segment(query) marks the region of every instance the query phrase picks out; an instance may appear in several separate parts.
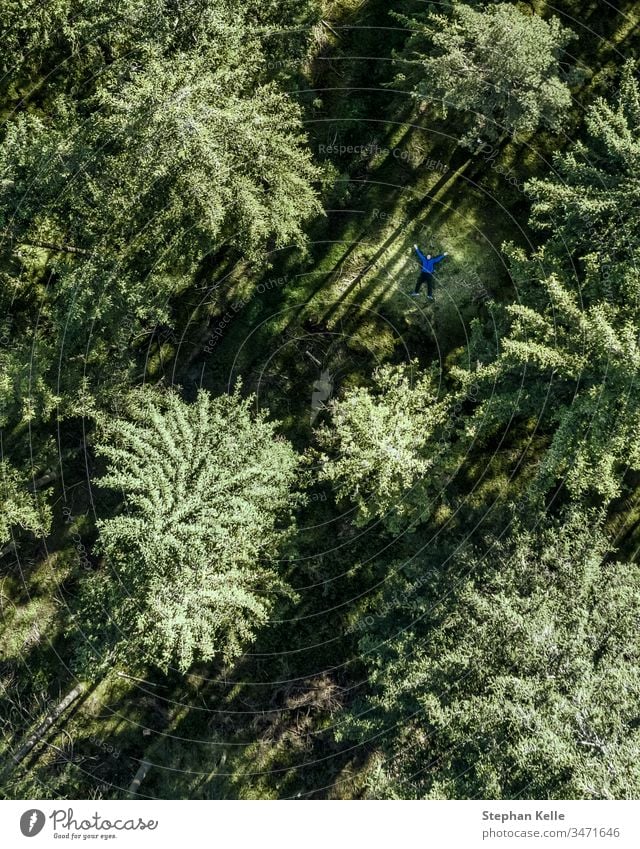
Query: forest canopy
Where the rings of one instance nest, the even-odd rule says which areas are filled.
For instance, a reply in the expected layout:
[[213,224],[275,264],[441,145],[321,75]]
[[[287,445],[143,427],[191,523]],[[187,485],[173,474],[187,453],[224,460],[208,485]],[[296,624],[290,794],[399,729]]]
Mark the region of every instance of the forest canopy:
[[6,798],[161,799],[635,799],[640,793],[640,390],[640,45],[635,4],[529,3],[314,0],[55,0],[42,4],[0,0],[0,756],[0,790]]

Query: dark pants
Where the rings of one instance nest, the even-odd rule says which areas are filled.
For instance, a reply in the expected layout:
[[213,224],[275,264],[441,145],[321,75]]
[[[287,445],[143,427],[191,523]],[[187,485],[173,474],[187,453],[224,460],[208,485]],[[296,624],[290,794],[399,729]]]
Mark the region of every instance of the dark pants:
[[433,295],[433,274],[425,271],[421,271],[416,282],[415,293],[418,293],[425,282],[427,283],[427,291],[429,296],[432,297]]

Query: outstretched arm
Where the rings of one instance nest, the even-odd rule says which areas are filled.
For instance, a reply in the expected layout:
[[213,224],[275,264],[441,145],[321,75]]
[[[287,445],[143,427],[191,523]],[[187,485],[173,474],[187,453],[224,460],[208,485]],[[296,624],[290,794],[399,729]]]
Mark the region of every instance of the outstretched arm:
[[441,262],[448,254],[447,252],[444,253],[438,256],[433,259],[434,264]]
[[424,255],[420,250],[417,244],[415,246],[414,244],[414,249],[418,257],[421,262],[425,261],[426,259]]

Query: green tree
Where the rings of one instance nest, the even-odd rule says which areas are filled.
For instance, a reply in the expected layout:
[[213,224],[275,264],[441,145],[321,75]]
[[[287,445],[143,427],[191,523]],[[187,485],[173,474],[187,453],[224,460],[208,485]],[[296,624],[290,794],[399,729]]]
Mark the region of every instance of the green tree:
[[635,563],[613,563],[603,558],[607,548],[594,517],[573,513],[530,530],[514,529],[505,540],[488,540],[481,551],[459,549],[443,560],[417,559],[391,577],[386,594],[388,611],[360,641],[360,653],[368,662],[372,695],[354,708],[346,736],[378,741],[379,751],[371,760],[371,795],[407,798],[636,798],[640,788],[640,729],[637,721],[640,698],[638,619],[640,613],[639,570]]
[[76,97],[91,90],[104,74],[114,73],[123,78],[130,67],[144,63],[151,54],[169,59],[177,52],[194,51],[215,61],[223,57],[242,60],[237,66],[239,73],[250,56],[253,69],[260,68],[261,76],[272,77],[285,63],[293,70],[308,48],[308,31],[319,19],[320,11],[316,0],[240,0],[232,1],[191,0],[185,3],[168,0],[128,0],[116,3],[111,0],[55,0],[36,6],[25,0],[4,0],[0,22],[0,87],[10,99],[30,98],[35,94],[43,98],[65,86],[74,89]]
[[[226,248],[261,263],[267,248],[304,245],[303,222],[321,211],[313,184],[319,173],[306,146],[300,107],[275,83],[264,79],[265,59],[251,29],[245,34],[227,5],[197,17],[181,16],[180,50],[170,46],[166,9],[155,30],[149,20],[144,41],[124,68],[114,60],[86,92],[67,91],[64,79],[48,101],[46,112],[28,110],[11,117],[0,150],[0,222],[2,259],[10,268],[9,302],[15,303],[17,292],[38,296],[39,303],[30,306],[30,314],[39,314],[38,345],[34,347],[35,373],[60,400],[59,411],[67,413],[73,388],[85,374],[94,392],[109,359],[111,375],[127,380],[133,337],[156,323],[171,321],[170,298],[189,287],[205,259]],[[30,403],[21,394],[20,364],[9,358],[7,379],[15,394],[6,403],[17,411]],[[61,382],[53,370],[62,358],[67,365]],[[136,27],[144,10],[136,3]],[[52,405],[39,406],[43,418]]]
[[3,0],[0,21],[0,71],[2,81],[1,88],[11,85],[21,68],[37,68],[42,59],[51,49],[56,40],[63,40],[63,27],[69,15],[71,4],[70,0],[53,0],[43,4],[35,5],[27,0]]
[[8,460],[2,459],[0,463],[0,492],[2,507],[0,511],[0,547],[11,541],[12,529],[17,527],[41,535],[48,533],[51,520],[51,512],[44,500],[27,488],[27,480]]
[[56,272],[69,276],[81,274],[85,284],[110,272],[112,283],[123,277],[131,289],[135,273],[138,287],[145,284],[145,298],[160,288],[163,295],[185,274],[191,274],[199,261],[226,242],[255,258],[271,239],[278,246],[304,241],[300,223],[320,210],[311,182],[318,176],[305,145],[299,108],[272,83],[246,91],[247,80],[238,74],[229,80],[230,67],[212,68],[199,57],[181,53],[169,65],[163,60],[152,60],[127,83],[101,89],[82,123],[69,102],[61,98],[52,109],[52,120],[22,114],[9,126],[0,156],[0,172],[3,178],[0,210],[7,248],[23,244],[53,249]]
[[637,434],[640,426],[640,393],[637,388],[640,365],[640,288],[637,195],[639,187],[636,171],[640,149],[640,89],[627,64],[613,105],[600,100],[588,111],[589,147],[582,143],[556,160],[559,175],[533,181],[527,185],[534,198],[533,223],[550,229],[550,236],[541,249],[528,258],[522,250],[505,249],[510,260],[512,282],[521,302],[507,306],[508,327],[498,349],[478,370],[459,372],[464,390],[471,382],[481,385],[481,401],[467,425],[467,437],[486,443],[518,421],[546,436],[548,447],[538,469],[538,484],[543,493],[563,481],[574,497],[598,496],[606,502],[619,495],[625,470],[640,468]]
[[549,232],[549,243],[555,254],[593,269],[587,287],[583,286],[584,297],[613,299],[617,306],[632,310],[637,318],[639,309],[637,279],[625,272],[627,266],[637,264],[640,254],[640,213],[637,200],[640,193],[640,85],[635,75],[636,64],[628,61],[622,71],[619,85],[611,102],[599,97],[586,112],[587,142],[578,141],[569,152],[557,155],[554,161],[554,171],[550,176],[529,181],[525,187],[533,200],[531,224]]
[[[531,435],[536,430],[548,440],[544,456],[538,459],[536,486],[541,494],[562,482],[574,497],[598,495],[606,503],[619,494],[625,469],[640,469],[640,452],[636,435],[640,424],[640,394],[637,387],[640,359],[637,324],[630,319],[626,308],[602,300],[586,306],[577,291],[572,291],[557,272],[543,266],[540,256],[528,259],[522,251],[510,251],[512,277],[517,289],[531,305],[513,304],[505,308],[510,324],[494,359],[472,371],[459,370],[463,397],[472,383],[478,387],[479,402],[465,424],[466,438],[481,447],[521,422]],[[638,287],[638,273],[629,269],[634,287]]]
[[77,622],[87,641],[82,650],[89,659],[97,655],[107,662],[114,654],[165,667],[175,664],[184,671],[197,659],[208,660],[217,655],[228,660],[239,654],[261,624],[266,623],[276,595],[288,589],[271,563],[284,533],[280,529],[294,500],[290,490],[295,475],[296,459],[290,444],[274,435],[275,425],[251,414],[252,398],[242,400],[238,394],[213,398],[202,390],[193,404],[184,403],[174,391],[162,395],[147,389],[134,393],[128,404],[128,417],[102,421],[98,450],[108,461],[108,473],[96,483],[123,493],[125,512],[99,522],[98,550],[105,556],[101,571],[87,580]]
[[506,133],[518,136],[532,132],[543,124],[556,130],[571,102],[570,91],[561,74],[560,61],[565,47],[574,35],[555,18],[546,21],[511,4],[501,3],[478,9],[462,4],[454,5],[451,17],[433,12],[422,19],[407,21],[414,32],[402,55],[403,61],[415,66],[397,78],[397,84],[411,83],[416,98],[439,101],[445,118],[451,107],[464,122],[465,133],[460,135],[462,143],[473,147],[478,137],[494,141]]
[[383,367],[375,373],[372,389],[362,387],[349,391],[344,398],[331,404],[332,418],[331,428],[320,429],[318,436],[327,452],[320,477],[333,483],[338,497],[357,506],[356,525],[363,525],[377,517],[392,532],[426,515],[429,499],[430,478],[437,466],[438,450],[434,445],[434,434],[446,418],[447,404],[439,399],[434,379],[429,373],[413,378],[414,367]]

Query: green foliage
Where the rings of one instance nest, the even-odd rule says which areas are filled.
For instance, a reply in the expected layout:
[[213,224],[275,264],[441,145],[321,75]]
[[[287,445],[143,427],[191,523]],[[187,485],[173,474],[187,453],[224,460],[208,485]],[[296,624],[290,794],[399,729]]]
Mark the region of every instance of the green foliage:
[[550,232],[550,240],[556,254],[574,257],[586,265],[593,265],[600,272],[598,278],[594,273],[585,293],[588,297],[612,298],[618,306],[631,309],[638,316],[638,300],[637,277],[625,274],[625,267],[636,264],[640,255],[640,214],[637,201],[640,189],[640,84],[634,75],[636,66],[628,61],[622,71],[619,85],[611,103],[600,98],[588,108],[586,116],[588,142],[578,141],[568,153],[558,155],[554,161],[555,171],[550,177],[529,181],[526,187],[533,200],[531,223]]
[[41,535],[48,533],[51,520],[51,511],[47,504],[34,493],[27,490],[27,481],[8,460],[0,460],[0,501],[3,507],[0,511],[0,546],[10,541],[12,536],[12,529],[16,527]]
[[172,0],[129,0],[117,3],[107,0],[57,0],[36,7],[24,0],[4,0],[0,24],[1,66],[5,84],[28,85],[33,81],[47,91],[58,88],[61,82],[85,91],[90,90],[100,75],[114,71],[119,77],[126,73],[125,67],[146,61],[151,54],[170,56],[175,53],[194,50],[203,57],[206,52],[211,59],[235,62],[242,57],[236,68],[242,74],[248,58],[252,68],[268,77],[267,58],[277,67],[285,57],[294,65],[304,54],[308,41],[307,30],[320,17],[316,0],[273,0],[269,2],[217,0],[189,0],[185,4]]
[[640,397],[637,386],[640,352],[638,344],[638,326],[629,320],[624,309],[612,303],[599,302],[586,307],[555,273],[540,273],[539,257],[528,261],[522,252],[511,252],[513,280],[520,292],[535,302],[539,299],[545,304],[538,308],[517,304],[507,307],[511,325],[496,359],[472,372],[459,372],[464,388],[474,383],[480,387],[480,402],[466,425],[467,437],[483,444],[504,430],[513,418],[535,423],[540,430],[550,434],[549,446],[537,472],[537,486],[545,493],[561,480],[574,497],[595,493],[606,502],[620,494],[622,474],[626,468],[640,468],[637,432],[640,421]]
[[[52,0],[40,5],[4,0],[0,17],[0,437],[0,554],[4,554],[0,626],[0,749],[8,758],[0,782],[5,796],[118,797],[131,780],[130,759],[154,761],[142,793],[152,797],[276,797],[315,794],[409,798],[635,798],[640,791],[638,709],[639,540],[637,474],[640,469],[638,176],[640,95],[634,64],[626,65],[614,96],[595,100],[621,55],[637,55],[637,36],[624,12],[580,9],[581,39],[562,27],[546,4],[450,3],[370,0]],[[448,249],[454,263],[441,271],[435,304],[404,300],[410,241]],[[342,387],[303,464],[281,431],[303,452],[307,449],[312,361]],[[10,757],[59,702],[78,672],[93,684],[20,765]],[[257,398],[220,394],[239,371],[283,412],[284,425],[252,412]],[[316,144],[377,152],[314,165],[305,127]],[[543,243],[531,249],[520,181],[525,181]],[[149,388],[149,376],[193,389]],[[547,133],[571,126],[576,143]],[[389,62],[404,73],[388,87]],[[457,140],[482,154],[469,162]],[[321,221],[320,194],[332,215]],[[489,247],[510,240],[504,256]],[[405,351],[419,359],[398,368]]]
[[[441,101],[443,116],[451,108],[464,123],[466,133],[460,134],[462,143],[473,148],[477,138],[494,141],[505,133],[520,136],[533,131],[543,124],[556,130],[571,102],[569,88],[561,78],[560,61],[564,48],[574,35],[555,18],[546,21],[536,15],[523,12],[517,6],[503,3],[478,9],[464,4],[455,4],[450,18],[433,12],[424,19],[407,21],[415,31],[402,57],[416,67],[410,78],[416,80],[413,90],[417,98]],[[408,76],[401,73],[396,82],[402,84]]]
[[319,210],[310,182],[317,174],[304,147],[299,108],[272,83],[247,91],[248,79],[224,65],[216,69],[199,57],[181,53],[170,64],[154,58],[123,87],[121,79],[101,89],[92,102],[89,116],[77,116],[69,102],[57,101],[51,124],[36,116],[21,115],[9,126],[0,161],[4,189],[2,193],[2,223],[14,243],[52,243],[62,247],[65,263],[56,258],[56,271],[68,274],[80,265],[87,281],[110,270],[113,281],[124,276],[130,289],[143,276],[146,296],[155,292],[163,278],[193,273],[195,264],[226,241],[255,256],[271,237],[278,246],[302,240],[301,221]]
[[[389,583],[390,614],[376,630],[360,639],[360,650],[369,665],[374,696],[354,710],[349,736],[382,743],[377,776],[372,776],[372,794],[412,798],[635,798],[640,790],[638,708],[640,693],[638,619],[640,612],[639,571],[636,565],[604,561],[605,544],[594,518],[575,513],[563,517],[564,521],[527,531],[512,529],[506,542],[488,539],[484,553],[459,550],[441,567],[433,560],[409,566]],[[409,625],[401,625],[408,615],[396,601],[411,598]]]
[[[266,73],[261,40],[272,36],[278,4],[271,4],[259,19],[266,25],[242,29],[246,20],[227,4],[191,3],[176,21],[173,3],[156,2],[152,8],[136,2],[128,5],[113,34],[106,28],[114,13],[109,4],[90,4],[88,17],[79,21],[78,39],[95,37],[105,48],[124,58],[126,44],[136,44],[125,64],[113,61],[78,90],[71,78],[58,80],[49,95],[46,111],[21,110],[9,120],[0,150],[0,223],[2,258],[11,268],[14,288],[32,293],[38,280],[40,334],[49,350],[34,358],[36,378],[52,388],[57,382],[51,366],[63,355],[67,365],[58,395],[62,414],[68,412],[74,386],[86,375],[94,392],[108,358],[119,382],[126,382],[131,368],[131,340],[148,326],[170,321],[169,299],[189,287],[205,260],[224,248],[261,262],[266,249],[304,246],[303,222],[321,212],[313,185],[319,176],[306,144],[300,107]],[[14,414],[26,405],[19,366],[9,357],[5,366]],[[35,405],[44,419],[52,406],[44,401]],[[244,12],[248,17],[256,4],[247,4]]]
[[202,390],[193,404],[186,404],[174,391],[161,396],[145,388],[129,400],[128,419],[103,420],[98,451],[108,459],[108,473],[96,483],[123,493],[126,512],[99,522],[99,549],[106,557],[100,573],[86,581],[83,607],[78,616],[78,625],[88,642],[83,650],[101,655],[104,633],[119,634],[115,654],[134,660],[188,669],[195,659],[208,660],[217,655],[227,660],[239,654],[261,624],[266,623],[276,594],[287,589],[270,563],[283,536],[278,527],[292,504],[290,489],[295,473],[296,458],[289,444],[274,435],[274,424],[251,414],[252,397],[242,401],[238,394],[213,399]]
[[179,270],[183,264],[191,271],[190,265],[214,249],[224,239],[255,257],[271,237],[278,247],[303,239],[300,223],[320,210],[309,183],[318,176],[304,145],[299,108],[272,83],[246,90],[247,81],[224,65],[216,74],[200,56],[178,55],[168,67],[164,61],[153,61],[125,87],[117,86],[101,93],[91,146],[96,151],[113,139],[106,163],[94,159],[93,174],[103,173],[95,196],[92,191],[87,203],[106,207],[107,217],[99,226],[109,238],[128,245],[128,252],[142,253],[155,274],[162,267]]
[[507,248],[513,283],[523,302],[506,307],[511,324],[495,358],[474,372],[460,373],[464,387],[473,381],[483,386],[482,400],[467,427],[470,438],[487,439],[502,431],[515,416],[525,421],[537,418],[540,429],[550,434],[549,447],[539,469],[538,484],[545,492],[561,480],[575,498],[595,494],[606,502],[620,494],[623,471],[640,468],[640,452],[637,435],[640,424],[640,394],[637,387],[640,364],[640,276],[634,263],[638,254],[637,183],[636,169],[640,140],[639,87],[627,65],[614,107],[602,100],[589,111],[588,125],[592,134],[590,148],[581,143],[557,161],[563,181],[554,177],[529,183],[535,199],[533,223],[554,228],[548,243],[528,260],[522,251]]
[[12,74],[21,66],[36,66],[61,35],[62,26],[70,11],[71,3],[67,0],[59,0],[35,5],[28,0],[3,0],[0,21],[0,72],[5,78]]
[[341,399],[332,404],[332,428],[318,432],[321,442],[330,452],[323,465],[321,479],[329,481],[334,485],[339,499],[351,502],[357,506],[356,524],[363,525],[375,518],[380,519],[388,530],[393,532],[422,517],[428,505],[429,476],[436,464],[437,452],[433,444],[433,434],[446,417],[446,403],[438,400],[435,379],[429,374],[412,377],[417,368],[384,366],[375,373],[373,390],[362,387],[350,391]]

